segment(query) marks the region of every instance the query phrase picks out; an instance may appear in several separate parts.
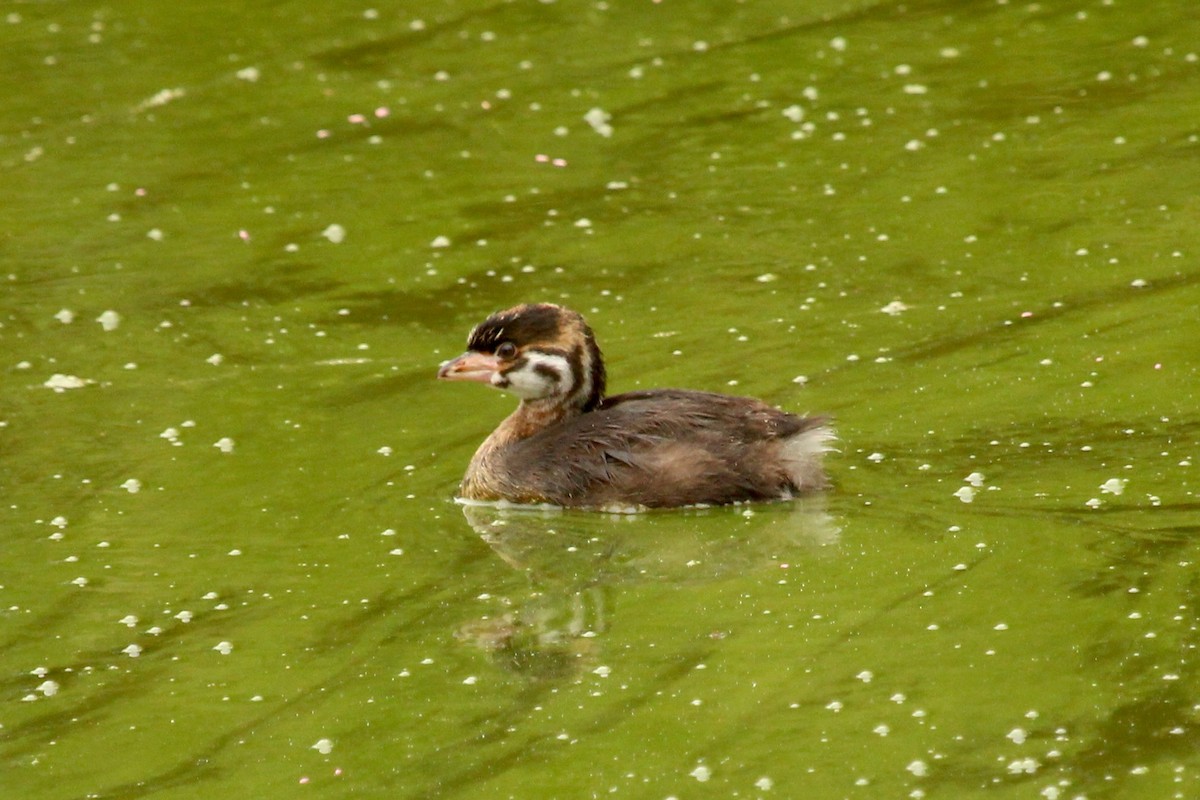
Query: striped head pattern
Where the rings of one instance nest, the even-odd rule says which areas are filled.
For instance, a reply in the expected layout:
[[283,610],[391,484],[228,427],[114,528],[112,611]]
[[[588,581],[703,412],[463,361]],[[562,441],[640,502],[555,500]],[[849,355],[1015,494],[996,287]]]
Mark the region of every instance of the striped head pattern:
[[474,328],[468,338],[468,354],[490,357],[493,368],[487,382],[526,401],[550,400],[586,412],[596,407],[603,398],[605,389],[605,370],[601,354],[590,328],[578,313],[554,304],[526,304],[495,313]]

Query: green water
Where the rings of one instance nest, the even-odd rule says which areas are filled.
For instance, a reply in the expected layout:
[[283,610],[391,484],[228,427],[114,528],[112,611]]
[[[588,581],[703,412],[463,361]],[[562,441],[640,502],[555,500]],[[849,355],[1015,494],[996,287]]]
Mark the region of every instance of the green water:
[[[403,798],[1190,798],[1200,793],[1199,468],[1200,22],[1191,3],[845,2],[446,2],[420,6],[297,3],[6,3],[0,6],[0,348],[0,798],[42,799],[348,796]],[[538,299],[567,303],[586,313],[608,357],[613,390],[670,385],[756,395],[791,410],[834,414],[843,441],[829,465],[836,489],[798,504],[618,516],[463,509],[451,497],[472,451],[513,402],[479,387],[435,383],[437,363],[460,352],[469,327],[495,308]]]

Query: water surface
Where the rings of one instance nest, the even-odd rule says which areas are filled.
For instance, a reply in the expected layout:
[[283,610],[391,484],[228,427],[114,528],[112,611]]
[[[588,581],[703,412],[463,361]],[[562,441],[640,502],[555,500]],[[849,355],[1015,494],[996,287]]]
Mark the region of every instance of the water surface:
[[[29,799],[211,796],[567,797],[1194,797],[1200,768],[1197,661],[1197,365],[1200,25],[1189,3],[732,3],[571,2],[406,5],[9,3],[2,16],[0,323],[0,543],[0,794]],[[792,410],[834,414],[842,440],[828,495],[790,504],[623,515],[460,508],[452,494],[473,449],[513,405],[497,392],[433,381],[438,362],[459,352],[469,327],[494,309],[529,300],[566,302],[587,314],[608,357],[613,391],[667,385],[750,394]]]

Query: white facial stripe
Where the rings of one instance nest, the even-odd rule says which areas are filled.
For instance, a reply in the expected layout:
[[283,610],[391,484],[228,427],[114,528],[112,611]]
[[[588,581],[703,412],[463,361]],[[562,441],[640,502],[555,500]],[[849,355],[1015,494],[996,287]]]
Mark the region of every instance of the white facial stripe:
[[565,357],[529,350],[522,355],[523,364],[493,377],[493,384],[525,400],[539,399],[555,394],[564,394],[572,388],[571,367]]
[[572,395],[586,398],[592,393],[592,360],[588,351],[585,347],[578,350],[580,358],[581,366],[581,379],[578,386],[574,387]]

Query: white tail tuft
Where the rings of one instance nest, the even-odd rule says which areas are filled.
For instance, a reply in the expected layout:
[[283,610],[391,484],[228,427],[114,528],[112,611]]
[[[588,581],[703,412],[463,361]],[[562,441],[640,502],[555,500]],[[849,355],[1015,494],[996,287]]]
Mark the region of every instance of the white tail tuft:
[[780,456],[788,476],[797,491],[804,491],[823,488],[828,484],[821,462],[824,454],[835,450],[834,444],[838,439],[831,425],[821,424],[815,427],[804,430],[783,441]]

